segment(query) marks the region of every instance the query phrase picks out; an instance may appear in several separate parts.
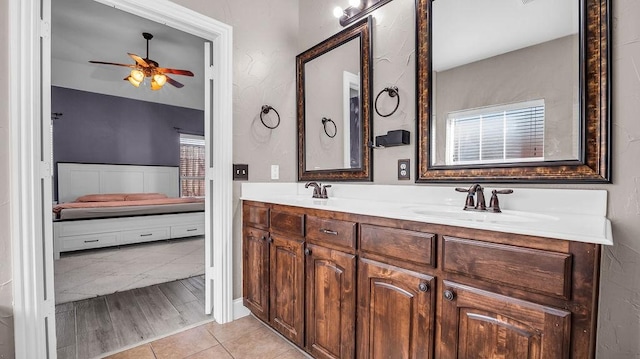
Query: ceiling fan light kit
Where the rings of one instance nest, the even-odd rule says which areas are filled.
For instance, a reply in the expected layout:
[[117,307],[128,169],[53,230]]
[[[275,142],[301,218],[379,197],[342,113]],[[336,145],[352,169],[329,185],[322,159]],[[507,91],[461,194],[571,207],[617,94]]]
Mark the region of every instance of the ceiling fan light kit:
[[98,61],[88,61],[91,63],[128,67],[132,69],[129,75],[124,80],[128,81],[135,87],[139,87],[147,77],[151,78],[151,89],[155,91],[161,89],[167,82],[177,88],[182,88],[184,85],[166,75],[166,73],[193,77],[194,75],[191,71],[168,68],[161,68],[157,62],[149,58],[149,42],[154,36],[146,32],[142,34],[147,43],[147,48],[146,57],[144,58],[132,53],[127,54],[136,62],[133,65]]

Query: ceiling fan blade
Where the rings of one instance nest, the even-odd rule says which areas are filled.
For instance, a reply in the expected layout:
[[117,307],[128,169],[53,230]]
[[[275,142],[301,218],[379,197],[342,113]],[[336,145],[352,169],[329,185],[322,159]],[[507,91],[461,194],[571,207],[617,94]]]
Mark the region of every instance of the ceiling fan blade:
[[185,86],[181,83],[173,79],[168,76],[165,75],[167,82],[177,88],[181,88]]
[[167,73],[174,74],[178,75],[189,76],[193,77],[194,75],[191,71],[187,70],[174,69],[168,68],[156,68],[156,70],[162,73]]
[[126,64],[116,63],[99,61],[95,61],[91,60],[90,63],[99,64],[113,65],[118,66],[122,66],[132,68],[138,67],[136,65]]
[[149,65],[144,59],[137,55],[136,54],[128,53],[129,56],[136,61],[137,64],[143,67],[150,67]]

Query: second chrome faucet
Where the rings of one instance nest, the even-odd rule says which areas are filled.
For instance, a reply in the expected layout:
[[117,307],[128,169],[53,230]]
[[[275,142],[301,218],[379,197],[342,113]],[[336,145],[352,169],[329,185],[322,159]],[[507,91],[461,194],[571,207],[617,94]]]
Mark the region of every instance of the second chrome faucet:
[[513,189],[497,190],[492,190],[492,196],[490,202],[490,208],[487,208],[483,190],[485,189],[479,184],[473,184],[469,189],[459,188],[454,189],[459,192],[466,192],[467,194],[465,205],[463,209],[465,210],[484,211],[488,211],[496,213],[500,213],[499,203],[498,199],[497,194],[508,194],[513,193]]

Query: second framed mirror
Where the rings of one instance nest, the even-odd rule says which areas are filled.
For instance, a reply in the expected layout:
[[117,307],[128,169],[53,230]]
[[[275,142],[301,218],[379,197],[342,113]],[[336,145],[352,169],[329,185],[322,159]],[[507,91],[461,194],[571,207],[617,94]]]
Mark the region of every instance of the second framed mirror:
[[315,45],[297,56],[296,63],[298,150],[299,168],[298,166],[298,181],[317,180],[372,181],[371,118],[372,49],[371,30],[371,16]]

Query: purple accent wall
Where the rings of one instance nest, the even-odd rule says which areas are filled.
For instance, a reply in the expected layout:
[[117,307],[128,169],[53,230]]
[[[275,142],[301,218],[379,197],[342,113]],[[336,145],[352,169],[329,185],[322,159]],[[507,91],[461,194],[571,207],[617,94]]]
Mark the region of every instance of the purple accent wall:
[[[64,114],[58,119],[53,120],[53,143],[54,163],[65,162],[179,166],[179,133],[174,127],[180,128],[183,133],[204,134],[204,111],[112,96],[52,86],[52,111]],[[57,182],[54,177],[54,191],[57,198]]]

